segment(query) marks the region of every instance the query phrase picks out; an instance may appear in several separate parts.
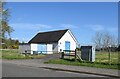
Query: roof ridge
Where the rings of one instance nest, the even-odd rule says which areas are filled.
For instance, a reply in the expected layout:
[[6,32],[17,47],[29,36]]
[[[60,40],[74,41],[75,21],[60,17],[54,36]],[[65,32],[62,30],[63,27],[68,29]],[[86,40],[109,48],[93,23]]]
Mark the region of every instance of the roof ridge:
[[37,34],[42,33],[47,33],[52,32],[56,32],[59,31],[57,32],[61,31],[65,31],[66,30],[66,31],[70,29],[62,29],[64,30],[54,30],[50,31],[40,32]]

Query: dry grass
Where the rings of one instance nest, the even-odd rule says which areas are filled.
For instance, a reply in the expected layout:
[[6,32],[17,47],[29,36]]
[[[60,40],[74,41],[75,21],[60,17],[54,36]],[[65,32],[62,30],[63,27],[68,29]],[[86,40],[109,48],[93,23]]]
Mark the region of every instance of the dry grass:
[[[100,62],[107,63],[109,62],[109,52],[96,52],[96,62]],[[111,52],[111,63],[117,64],[119,59],[119,54],[117,53],[120,53],[120,52]]]

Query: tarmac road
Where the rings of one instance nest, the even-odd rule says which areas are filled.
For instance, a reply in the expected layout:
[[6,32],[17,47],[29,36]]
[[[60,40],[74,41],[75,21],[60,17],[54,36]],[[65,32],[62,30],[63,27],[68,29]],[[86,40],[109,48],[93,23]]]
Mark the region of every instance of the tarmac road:
[[78,73],[63,71],[58,71],[47,69],[34,67],[30,67],[26,66],[13,64],[9,63],[2,63],[2,77],[104,77],[102,76],[95,75],[89,74]]

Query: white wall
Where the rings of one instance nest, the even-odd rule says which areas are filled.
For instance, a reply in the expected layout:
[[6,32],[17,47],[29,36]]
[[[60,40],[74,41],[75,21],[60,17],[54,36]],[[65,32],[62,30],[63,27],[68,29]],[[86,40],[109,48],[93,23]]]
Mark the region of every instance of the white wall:
[[47,52],[48,50],[47,54],[53,54],[52,46],[54,45],[50,44],[47,44]]
[[[26,45],[22,44],[24,45],[19,45],[20,54],[21,53],[25,53],[25,50],[30,50],[30,44],[24,44]],[[27,53],[30,53],[30,51],[27,51]]]
[[70,43],[70,50],[75,50],[77,45],[76,46],[76,41],[75,41],[73,36],[71,35],[69,31],[68,30],[60,40],[59,39],[58,46],[58,50],[59,52],[61,48],[63,52],[64,49],[65,51],[65,41],[69,41]]
[[52,51],[53,49],[53,53],[59,52],[58,51],[58,43],[51,43],[53,44]]
[[[31,54],[33,54],[33,51],[38,51],[38,44],[31,44]],[[53,45],[51,44],[47,44],[47,51],[50,51],[46,53],[48,54],[52,54],[53,52],[52,53],[53,49],[52,51],[53,46],[52,48]]]
[[33,44],[32,42],[31,47],[31,54],[33,54],[33,51],[37,51],[38,44]]

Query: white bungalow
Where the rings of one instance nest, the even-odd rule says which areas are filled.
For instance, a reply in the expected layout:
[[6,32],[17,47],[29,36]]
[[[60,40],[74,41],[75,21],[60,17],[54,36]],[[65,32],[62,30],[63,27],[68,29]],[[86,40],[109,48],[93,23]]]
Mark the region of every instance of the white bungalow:
[[29,50],[31,51],[29,53],[33,54],[35,52],[41,53],[41,52],[45,54],[49,54],[58,53],[61,51],[66,50],[75,50],[78,42],[77,41],[73,34],[72,33],[69,29],[64,29],[66,30],[60,30],[45,32],[41,32],[39,33],[31,39],[28,43],[29,44],[20,44],[20,46],[19,46],[22,53],[25,53],[22,51]]

